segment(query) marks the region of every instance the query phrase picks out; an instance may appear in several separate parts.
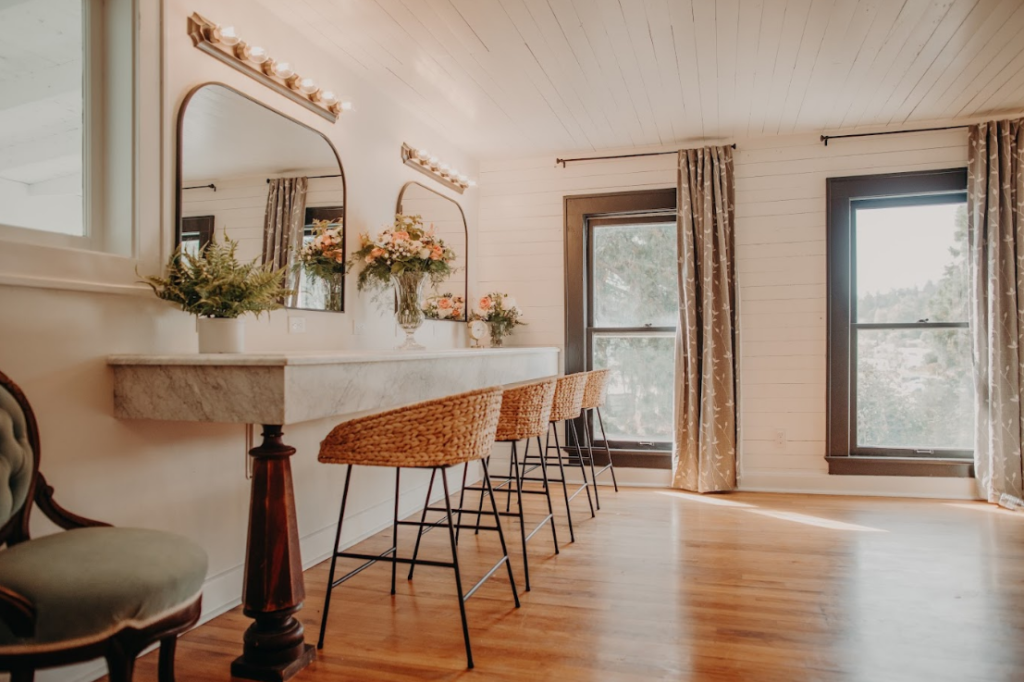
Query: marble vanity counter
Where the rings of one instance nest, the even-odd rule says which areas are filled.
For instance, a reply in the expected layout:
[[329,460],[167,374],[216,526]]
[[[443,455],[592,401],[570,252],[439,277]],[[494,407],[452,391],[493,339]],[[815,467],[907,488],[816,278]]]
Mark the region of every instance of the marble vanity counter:
[[553,346],[520,348],[407,351],[360,351],[223,354],[121,355],[107,357],[114,374],[114,410],[117,418],[267,424],[291,424],[327,417],[372,412],[488,386],[513,383],[559,374],[559,350]]

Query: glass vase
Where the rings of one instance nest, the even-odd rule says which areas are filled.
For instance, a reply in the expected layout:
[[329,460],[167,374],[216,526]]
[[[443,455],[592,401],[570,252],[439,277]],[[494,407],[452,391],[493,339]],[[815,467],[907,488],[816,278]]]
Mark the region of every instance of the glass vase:
[[422,324],[424,316],[421,306],[421,292],[425,277],[424,272],[407,271],[392,276],[396,294],[396,318],[398,323],[406,333],[406,340],[395,348],[401,350],[423,350],[425,347],[415,342],[415,333]]
[[344,273],[335,273],[327,277],[319,278],[320,295],[322,298],[324,311],[341,312],[343,308],[343,298],[342,294],[344,277]]
[[511,327],[505,321],[493,321],[489,323],[490,329],[491,346],[498,348],[503,347],[503,338],[511,333]]

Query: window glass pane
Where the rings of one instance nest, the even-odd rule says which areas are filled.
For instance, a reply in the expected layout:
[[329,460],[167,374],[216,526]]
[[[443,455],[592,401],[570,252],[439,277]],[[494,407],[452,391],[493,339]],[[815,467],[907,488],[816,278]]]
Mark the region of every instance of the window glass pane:
[[82,0],[25,0],[11,3],[0,2],[0,224],[73,235],[84,235],[82,191],[83,69],[83,51]]
[[968,329],[944,329],[857,330],[856,442],[859,447],[883,447],[917,449],[973,449],[974,411],[973,383]]
[[676,266],[676,225],[667,223],[593,227],[593,262],[591,272],[593,292],[593,315],[591,323],[596,327],[675,327],[678,319],[678,302]]
[[606,402],[601,410],[609,441],[672,442],[674,367],[675,342],[673,333],[655,333],[622,334],[600,333],[593,336],[593,368],[598,369],[612,369]]
[[967,294],[969,283],[967,272],[966,205],[962,203],[854,209],[856,230],[856,288],[857,322],[864,323],[916,322],[920,320],[963,322],[967,320]]

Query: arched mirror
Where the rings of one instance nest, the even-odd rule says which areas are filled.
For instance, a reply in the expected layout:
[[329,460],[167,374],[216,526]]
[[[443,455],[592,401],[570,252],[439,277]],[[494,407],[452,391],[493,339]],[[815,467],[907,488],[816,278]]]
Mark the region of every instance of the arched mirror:
[[177,241],[187,250],[196,251],[215,234],[220,241],[226,235],[239,243],[237,258],[245,263],[255,258],[278,267],[286,267],[288,287],[296,292],[285,301],[285,307],[342,312],[344,308],[345,213],[346,193],[343,170],[335,148],[322,134],[222,84],[205,84],[193,90],[182,105],[178,123],[178,168]]
[[420,215],[425,226],[433,226],[437,234],[456,254],[451,277],[432,291],[426,292],[425,308],[429,317],[447,321],[463,321],[467,320],[468,282],[468,236],[465,215],[457,202],[417,182],[409,182],[402,187],[395,212],[407,215]]

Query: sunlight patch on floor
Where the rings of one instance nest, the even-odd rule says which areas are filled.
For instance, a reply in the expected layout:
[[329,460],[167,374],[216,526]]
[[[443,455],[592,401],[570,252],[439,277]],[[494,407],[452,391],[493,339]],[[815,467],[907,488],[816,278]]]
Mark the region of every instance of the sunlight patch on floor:
[[996,514],[1009,517],[1016,517],[1024,520],[1024,512],[1008,510],[997,505],[983,502],[958,502],[954,503],[945,503],[945,506],[983,512]]
[[889,532],[886,530],[859,525],[793,512],[756,509],[750,509],[749,512],[765,516],[828,529],[864,532]]
[[659,490],[658,493],[663,495],[711,505],[741,508],[756,508],[756,505],[730,500],[718,495],[706,495],[676,491],[669,491]]

